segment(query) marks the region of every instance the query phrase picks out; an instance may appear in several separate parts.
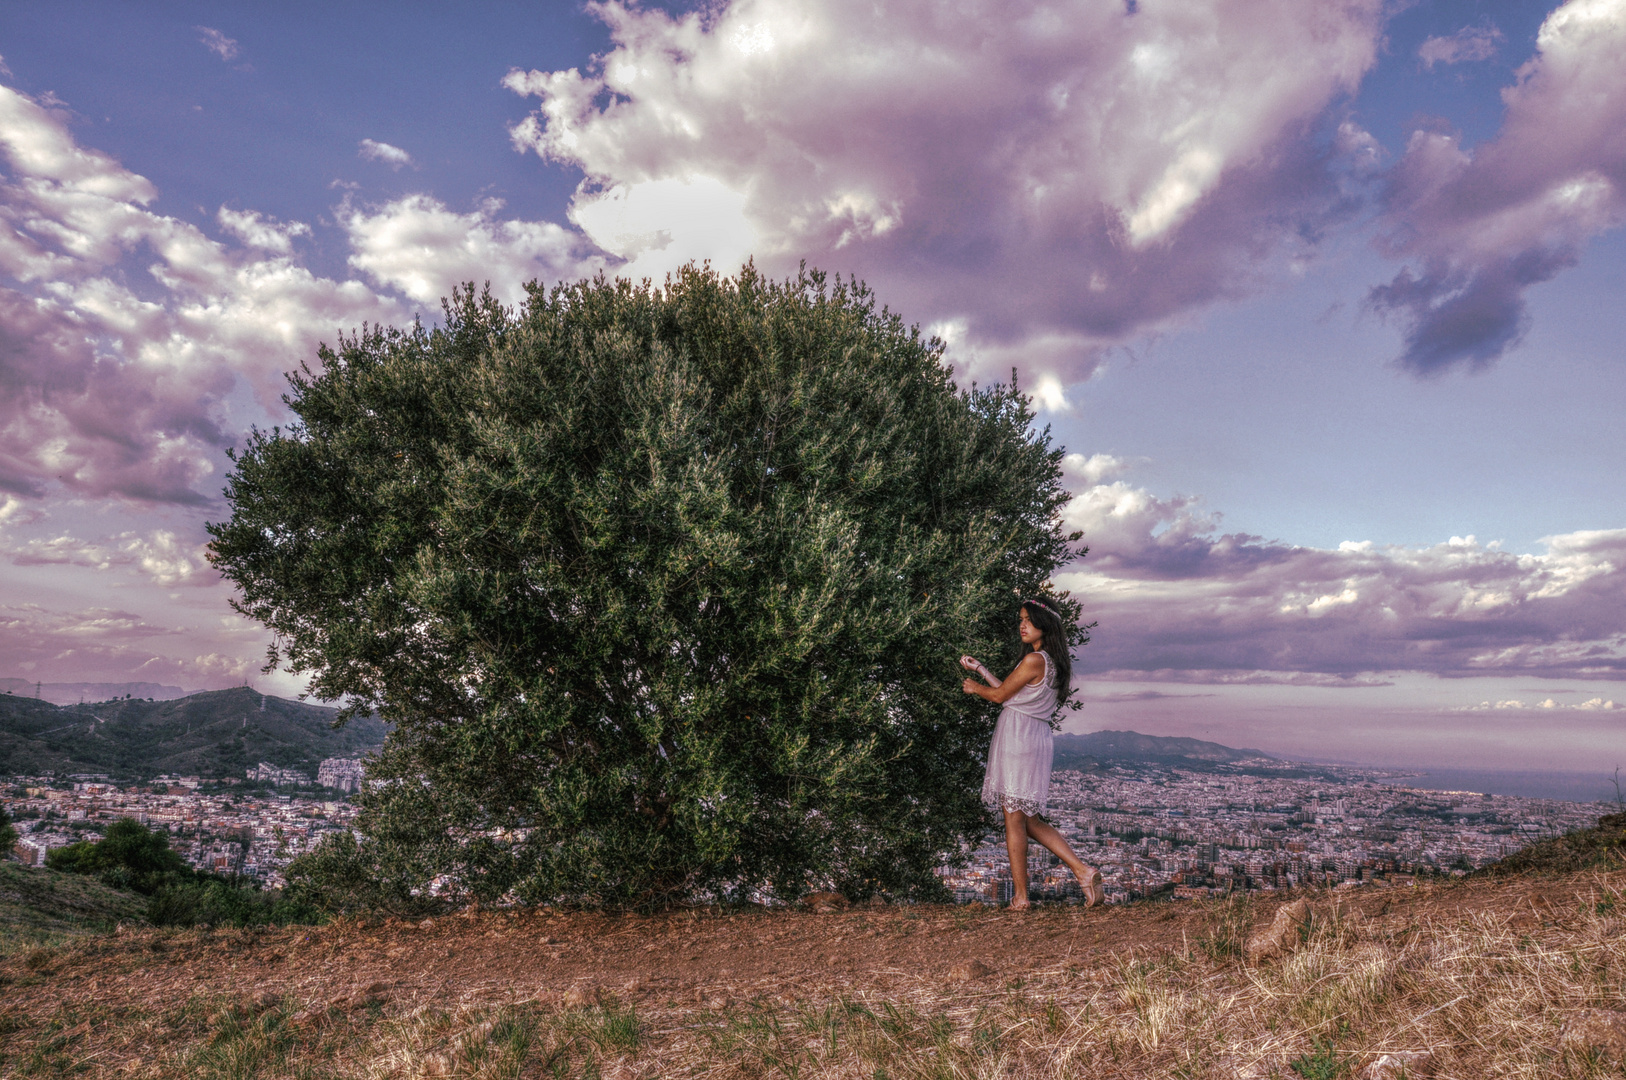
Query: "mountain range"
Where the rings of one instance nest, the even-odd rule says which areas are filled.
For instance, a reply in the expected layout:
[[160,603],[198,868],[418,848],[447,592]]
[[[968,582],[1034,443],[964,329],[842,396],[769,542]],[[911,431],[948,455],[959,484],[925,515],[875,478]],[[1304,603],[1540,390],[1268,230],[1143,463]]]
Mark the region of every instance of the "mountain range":
[[163,773],[211,778],[241,777],[260,761],[314,775],[321,760],[330,757],[361,757],[381,746],[389,728],[374,717],[358,717],[337,731],[331,726],[339,710],[265,695],[246,687],[197,693],[170,700],[127,698],[64,706],[14,693],[0,693],[0,775],[103,773],[122,779],[147,779]]
[[1191,738],[1150,736],[1131,731],[1104,730],[1085,734],[1062,734],[1055,737],[1055,770],[1076,769],[1087,771],[1094,766],[1122,763],[1176,765],[1198,769],[1261,759],[1272,761],[1278,760],[1258,749],[1239,749]]
[[129,696],[135,698],[151,698],[155,700],[169,700],[186,696],[189,692],[179,687],[147,682],[108,683],[104,682],[50,683],[32,682],[18,678],[2,678],[0,682],[0,696],[7,694],[24,697],[37,698],[56,705],[67,705],[90,701],[102,701]]
[[[33,697],[34,684],[27,684],[27,695],[11,687],[16,680],[0,680],[0,776],[103,772],[121,777],[146,778],[164,773],[212,778],[240,776],[261,761],[314,774],[323,757],[360,757],[382,745],[388,727],[373,717],[359,717],[337,731],[332,727],[337,709],[263,695],[247,687],[180,695],[176,688],[150,684],[54,684],[54,688],[92,693],[111,689],[132,696],[62,705]],[[1150,736],[1131,731],[1104,730],[1085,734],[1056,735],[1054,768],[1090,771],[1118,764],[1179,766],[1204,771],[1277,760],[1263,751],[1186,738]]]

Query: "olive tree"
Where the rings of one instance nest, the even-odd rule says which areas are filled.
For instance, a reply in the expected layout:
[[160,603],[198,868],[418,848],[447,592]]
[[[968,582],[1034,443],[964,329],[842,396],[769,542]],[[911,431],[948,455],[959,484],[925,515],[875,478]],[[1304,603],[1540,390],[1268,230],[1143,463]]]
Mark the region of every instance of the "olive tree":
[[[377,713],[395,726],[361,797],[363,843],[336,844],[292,874],[309,891],[313,874],[379,904],[411,907],[431,883],[478,898],[631,906],[832,888],[851,894],[939,895],[934,869],[989,825],[977,793],[995,711],[960,690],[959,654],[1015,655],[1015,597],[1045,590],[1051,570],[1083,553],[1059,523],[1061,454],[1013,384],[957,389],[933,341],[881,308],[864,286],[809,271],[777,283],[746,266],[735,279],[690,266],[659,287],[599,279],[545,289],[533,284],[518,311],[464,289],[446,303],[442,328],[365,329],[290,377],[294,426],[251,436],[227,483],[231,520],[211,526],[213,561],[241,592],[235,606],[275,632],[270,662],[307,675],[314,695]],[[1075,625],[1077,603],[1046,592]]]

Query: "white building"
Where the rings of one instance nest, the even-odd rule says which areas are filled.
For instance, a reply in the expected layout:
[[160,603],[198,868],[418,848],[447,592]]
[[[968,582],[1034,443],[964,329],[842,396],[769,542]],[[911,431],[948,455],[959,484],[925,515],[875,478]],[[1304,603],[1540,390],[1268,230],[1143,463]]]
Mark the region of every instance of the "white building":
[[318,782],[321,786],[352,792],[359,789],[364,775],[364,762],[358,759],[330,758],[319,763]]
[[276,786],[286,785],[291,786],[307,785],[311,782],[308,775],[296,770],[282,768],[261,761],[257,766],[247,770],[247,780],[266,782]]

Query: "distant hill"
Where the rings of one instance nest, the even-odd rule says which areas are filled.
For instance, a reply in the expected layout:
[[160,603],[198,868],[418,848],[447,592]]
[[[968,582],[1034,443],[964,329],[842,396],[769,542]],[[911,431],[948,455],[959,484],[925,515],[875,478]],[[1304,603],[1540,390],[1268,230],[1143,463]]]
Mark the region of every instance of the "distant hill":
[[126,696],[159,700],[169,700],[186,696],[188,692],[179,687],[147,682],[104,683],[100,682],[56,683],[37,683],[17,678],[0,678],[0,696],[7,694],[28,697],[38,696],[45,701],[59,706],[92,701],[103,701]]
[[1055,736],[1055,768],[1088,770],[1096,766],[1121,763],[1176,765],[1195,767],[1233,764],[1251,759],[1277,760],[1261,751],[1254,749],[1239,749],[1191,738],[1150,736],[1131,731],[1104,730],[1081,735],[1063,734]]
[[330,726],[338,710],[264,695],[242,686],[228,690],[202,692],[168,701],[118,700],[60,706],[31,698],[0,694],[0,775],[90,772],[104,772],[117,777],[143,779],[165,773],[213,778],[244,776],[246,770],[262,761],[314,775],[321,760],[328,757],[359,757],[382,745],[388,728],[372,716],[359,718],[336,731]]

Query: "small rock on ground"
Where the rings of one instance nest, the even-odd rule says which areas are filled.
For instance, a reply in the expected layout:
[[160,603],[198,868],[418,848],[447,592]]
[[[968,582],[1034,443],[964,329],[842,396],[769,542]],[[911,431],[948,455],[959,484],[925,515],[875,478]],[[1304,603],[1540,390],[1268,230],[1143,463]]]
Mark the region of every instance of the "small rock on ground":
[[1361,1075],[1364,1080],[1419,1080],[1433,1076],[1433,1054],[1427,1051],[1402,1051],[1384,1054],[1371,1063]]
[[1299,900],[1279,907],[1270,926],[1252,936],[1247,945],[1247,954],[1250,961],[1256,963],[1286,954],[1297,949],[1311,920],[1311,910],[1307,901]]
[[1607,1010],[1586,1010],[1574,1016],[1565,1026],[1561,1038],[1563,1044],[1580,1049],[1596,1050],[1614,1061],[1626,1061],[1626,1012]]
[[954,965],[949,969],[948,980],[952,982],[968,982],[991,976],[994,972],[992,968],[978,960],[969,960]]

